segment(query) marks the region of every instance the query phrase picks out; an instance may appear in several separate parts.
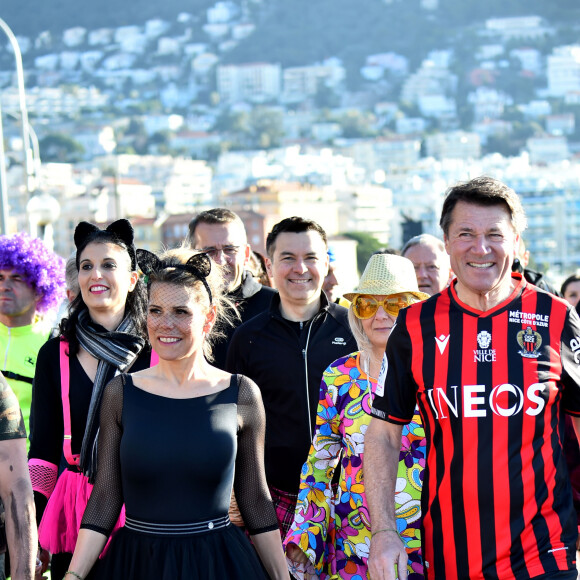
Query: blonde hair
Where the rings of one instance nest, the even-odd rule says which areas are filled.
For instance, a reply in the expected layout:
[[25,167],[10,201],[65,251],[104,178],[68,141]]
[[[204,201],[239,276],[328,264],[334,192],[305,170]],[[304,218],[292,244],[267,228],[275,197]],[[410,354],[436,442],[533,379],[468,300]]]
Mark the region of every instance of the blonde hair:
[[204,305],[208,311],[213,306],[216,310],[216,319],[210,330],[205,336],[203,347],[204,356],[209,362],[213,362],[213,346],[217,340],[225,337],[224,328],[229,325],[233,326],[233,313],[236,312],[234,304],[224,295],[227,285],[222,268],[216,262],[211,261],[211,271],[205,279],[211,293],[211,299],[203,282],[186,270],[175,266],[184,265],[192,256],[200,252],[193,250],[186,245],[165,251],[159,257],[164,263],[164,267],[158,271],[153,272],[149,275],[148,294],[153,283],[165,283],[183,287],[192,293],[196,302]]

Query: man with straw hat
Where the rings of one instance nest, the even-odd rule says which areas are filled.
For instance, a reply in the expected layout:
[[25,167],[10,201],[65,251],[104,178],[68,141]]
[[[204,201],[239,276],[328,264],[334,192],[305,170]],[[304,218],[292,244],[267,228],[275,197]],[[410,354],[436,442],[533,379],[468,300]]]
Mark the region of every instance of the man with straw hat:
[[506,185],[487,176],[450,187],[443,205],[440,224],[456,278],[448,289],[402,311],[386,348],[388,366],[383,396],[375,397],[371,422],[366,434],[365,475],[373,534],[368,562],[371,580],[405,579],[405,555],[393,511],[394,473],[399,454],[401,430],[418,406],[426,433],[427,457],[422,490],[424,567],[427,579],[576,579],[577,524],[562,446],[564,411],[572,416],[577,433],[580,427],[580,320],[575,310],[562,300],[530,284],[518,273],[512,273],[512,265],[526,220],[518,195]]

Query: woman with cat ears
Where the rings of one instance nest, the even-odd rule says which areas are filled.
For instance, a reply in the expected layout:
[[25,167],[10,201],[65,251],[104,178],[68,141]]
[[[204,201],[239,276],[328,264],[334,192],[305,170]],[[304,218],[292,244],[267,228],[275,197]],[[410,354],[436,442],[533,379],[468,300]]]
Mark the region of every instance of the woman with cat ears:
[[64,578],[74,550],[81,521],[97,470],[97,445],[100,409],[105,386],[119,372],[143,370],[151,365],[151,352],[146,335],[146,289],[138,274],[133,229],[129,221],[121,218],[102,230],[87,222],[80,222],[75,230],[76,262],[80,292],[70,306],[68,316],[61,322],[59,336],[48,341],[39,351],[33,387],[29,463],[35,498],[42,561],[45,567],[52,553],[51,577],[56,580]]
[[[265,414],[258,386],[246,377],[228,374],[208,363],[216,320],[223,315],[223,278],[205,253],[192,254],[190,250],[172,250],[160,258],[138,249],[138,261],[146,280],[149,298],[147,320],[149,340],[159,357],[158,366],[118,376],[108,384],[103,397],[99,443],[99,466],[95,486],[86,510],[67,580],[86,578],[112,531],[123,504],[126,509],[126,525],[114,534],[104,558],[96,564],[96,578],[133,578],[141,580],[213,580],[217,578],[240,579],[289,579],[276,517],[265,479],[263,454],[264,448]],[[232,486],[255,550],[241,530],[231,523],[228,516]]]

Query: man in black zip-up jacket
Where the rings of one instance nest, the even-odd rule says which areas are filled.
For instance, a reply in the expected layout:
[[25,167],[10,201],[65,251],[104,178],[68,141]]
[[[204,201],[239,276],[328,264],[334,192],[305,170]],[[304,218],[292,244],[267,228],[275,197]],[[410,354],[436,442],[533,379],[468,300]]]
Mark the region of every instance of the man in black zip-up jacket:
[[[294,514],[293,502],[298,491],[301,468],[308,455],[315,426],[322,373],[335,360],[358,349],[349,327],[346,308],[329,302],[321,287],[329,266],[325,231],[314,222],[300,218],[287,218],[274,227],[267,240],[267,268],[279,291],[273,298],[269,309],[240,326],[233,335],[229,348],[226,368],[230,372],[244,374],[256,382],[261,390],[266,413],[265,465],[267,478],[283,530],[287,532],[285,514]],[[283,510],[277,503],[282,498]]]

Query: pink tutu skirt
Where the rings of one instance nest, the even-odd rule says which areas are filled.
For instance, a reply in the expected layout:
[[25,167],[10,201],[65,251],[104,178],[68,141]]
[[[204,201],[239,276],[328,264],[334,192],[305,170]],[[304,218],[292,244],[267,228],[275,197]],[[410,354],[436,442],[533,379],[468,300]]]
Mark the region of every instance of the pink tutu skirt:
[[[85,476],[80,473],[69,470],[65,470],[59,477],[54,490],[48,502],[39,527],[39,545],[53,554],[66,552],[73,553],[76,543],[83,515],[93,487]],[[114,530],[116,530],[124,525],[125,517],[125,510],[124,505]]]

